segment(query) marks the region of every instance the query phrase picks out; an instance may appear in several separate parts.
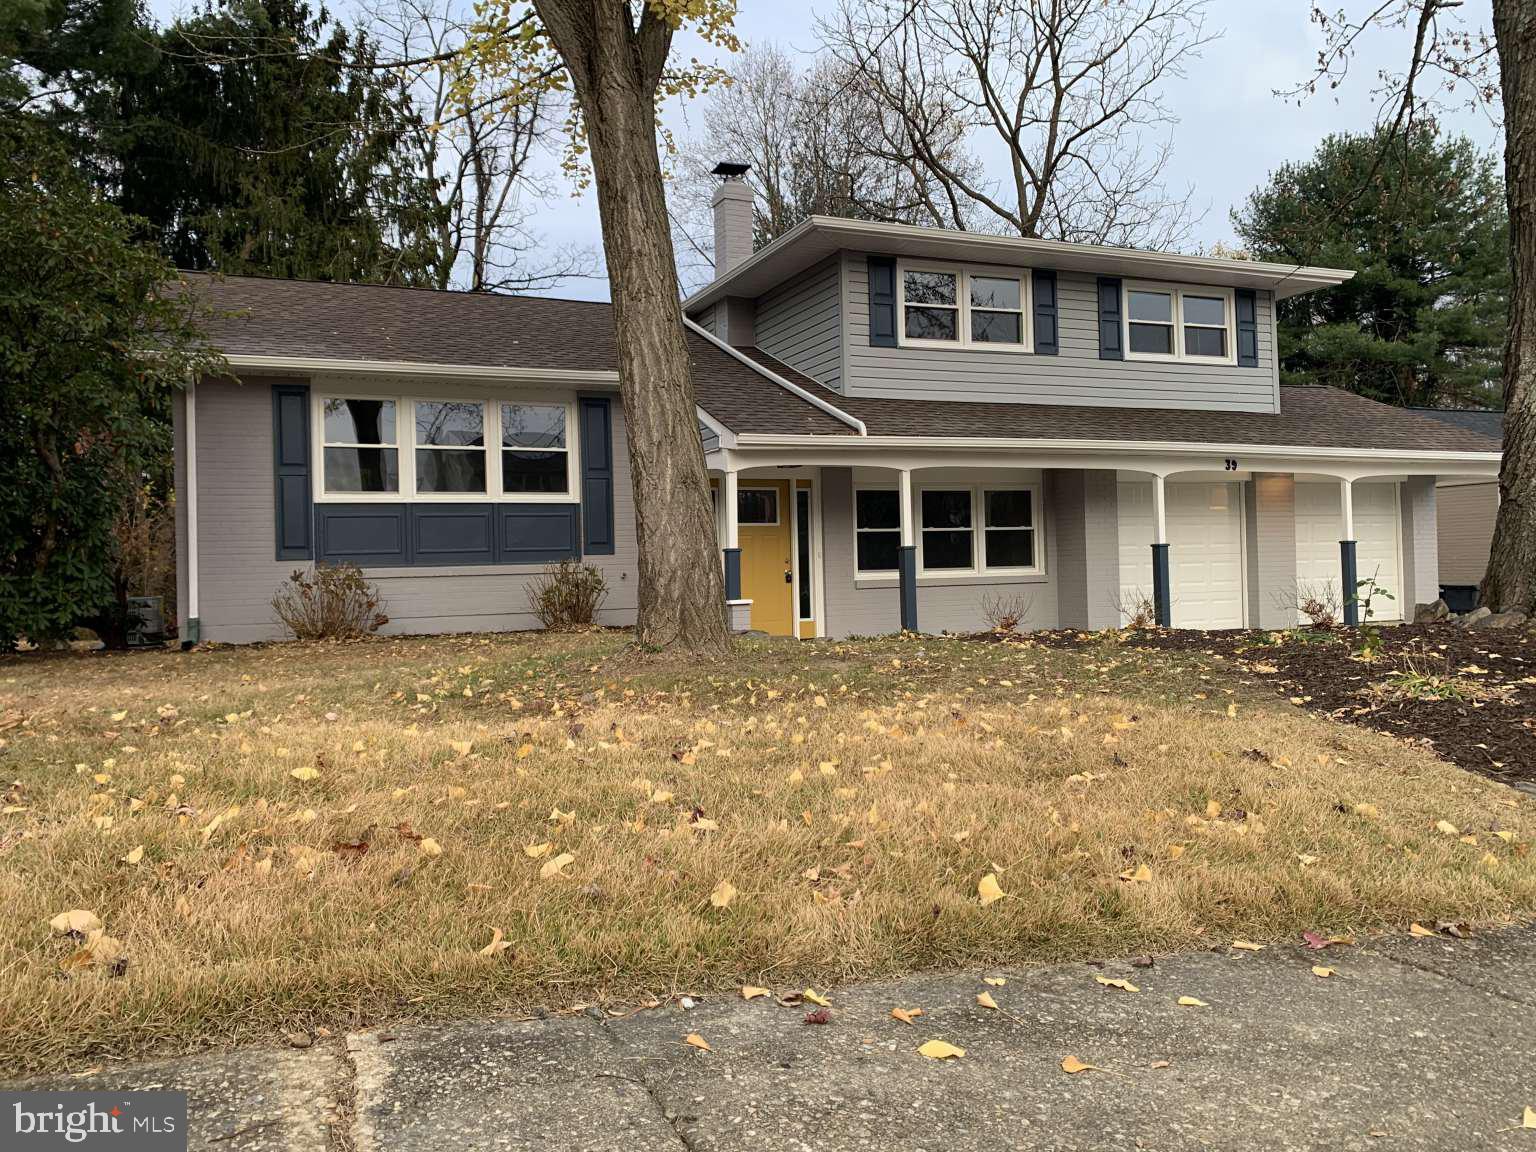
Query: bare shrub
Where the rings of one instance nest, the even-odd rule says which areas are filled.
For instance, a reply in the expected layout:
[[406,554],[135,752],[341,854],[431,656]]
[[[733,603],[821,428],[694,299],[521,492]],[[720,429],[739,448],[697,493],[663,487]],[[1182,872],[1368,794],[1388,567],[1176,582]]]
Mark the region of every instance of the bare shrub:
[[983,595],[980,607],[983,620],[994,631],[1008,633],[1016,631],[1029,617],[1033,607],[1033,597],[1024,594],[1000,592],[996,593],[989,592]]
[[358,566],[348,563],[337,565],[317,565],[310,571],[296,570],[273,597],[272,607],[279,621],[299,640],[358,638],[370,634],[389,621],[380,610],[382,602],[377,586],[365,578]]
[[1124,627],[1133,630],[1146,630],[1156,626],[1156,607],[1152,599],[1144,590],[1137,588],[1128,594],[1123,593],[1115,598],[1113,605],[1125,621]]
[[1277,603],[1282,607],[1296,611],[1316,629],[1331,629],[1337,626],[1341,616],[1341,602],[1338,590],[1330,579],[1317,583],[1297,584],[1294,594],[1277,597]]
[[546,630],[560,630],[592,625],[608,594],[606,581],[600,569],[571,558],[551,566],[525,586],[530,609]]

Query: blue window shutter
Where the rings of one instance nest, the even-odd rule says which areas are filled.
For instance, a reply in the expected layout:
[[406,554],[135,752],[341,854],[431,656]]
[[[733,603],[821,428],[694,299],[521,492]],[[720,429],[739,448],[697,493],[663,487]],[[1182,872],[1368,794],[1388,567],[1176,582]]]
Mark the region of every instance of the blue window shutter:
[[1032,274],[1034,352],[1038,354],[1054,355],[1059,353],[1057,286],[1057,278],[1054,270],[1035,270]]
[[1256,292],[1250,289],[1237,289],[1235,295],[1237,345],[1237,364],[1242,367],[1258,367],[1258,346]]
[[584,396],[579,402],[580,411],[582,544],[583,553],[593,555],[612,555],[615,551],[613,459],[611,399]]
[[894,257],[870,255],[868,261],[869,305],[869,341],[871,346],[888,347],[897,347],[896,286],[896,263]]
[[272,386],[275,494],[276,560],[303,560],[313,558],[310,447],[310,425],[309,386],[301,384],[280,384]]
[[1099,322],[1099,355],[1101,359],[1120,360],[1124,359],[1122,333],[1122,299],[1120,278],[1099,277],[1097,281],[1097,291]]

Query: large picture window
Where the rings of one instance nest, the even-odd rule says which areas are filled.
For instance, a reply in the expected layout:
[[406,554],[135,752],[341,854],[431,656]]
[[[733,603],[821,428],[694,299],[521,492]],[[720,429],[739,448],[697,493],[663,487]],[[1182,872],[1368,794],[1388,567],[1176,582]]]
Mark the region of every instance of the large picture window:
[[902,345],[971,347],[977,346],[1025,349],[1029,284],[1026,272],[1007,269],[915,266],[902,265],[899,281]]
[[1234,318],[1233,296],[1229,290],[1217,288],[1190,288],[1153,284],[1127,284],[1126,289],[1126,348],[1128,358],[1200,361],[1232,364],[1234,341],[1232,326]]
[[900,516],[899,493],[894,489],[856,489],[855,494],[855,527],[856,571],[861,574],[894,573],[898,568],[900,541]]
[[396,401],[389,399],[327,397],[322,407],[323,441],[323,483],[326,491],[349,493],[393,493],[399,491],[399,454],[397,444]]
[[485,405],[478,402],[439,401],[419,401],[414,405],[415,421],[416,492],[423,494],[459,493],[485,493],[486,486]]
[[316,393],[312,419],[319,429],[313,464],[320,472],[316,500],[376,502],[405,498],[433,502],[503,500],[511,502],[575,503],[578,447],[573,403],[556,399],[451,398],[399,396],[366,397]]
[[504,492],[561,493],[569,491],[570,481],[567,408],[559,404],[505,403],[500,405],[502,486]]

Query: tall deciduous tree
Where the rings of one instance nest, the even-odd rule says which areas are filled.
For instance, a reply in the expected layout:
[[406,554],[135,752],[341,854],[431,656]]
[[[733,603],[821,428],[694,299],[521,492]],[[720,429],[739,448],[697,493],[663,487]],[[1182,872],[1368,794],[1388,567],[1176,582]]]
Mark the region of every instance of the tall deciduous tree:
[[[941,204],[951,224],[1080,242],[1174,249],[1188,237],[1187,196],[1169,194],[1162,182],[1170,141],[1152,139],[1175,122],[1161,87],[1208,43],[1202,0],[843,0],[839,13],[822,23],[822,38],[836,57],[862,77],[869,91],[896,120],[904,158],[924,169],[944,189]],[[1000,179],[986,179],[987,164],[956,164],[945,147],[957,127],[1004,163]]]
[[1446,96],[1496,105],[1501,110],[1505,137],[1504,174],[1509,223],[1510,295],[1503,378],[1505,442],[1500,477],[1500,501],[1489,565],[1482,587],[1483,602],[1497,609],[1518,609],[1536,613],[1536,0],[1492,0],[1493,38],[1467,27],[1460,0],[1388,0],[1370,7],[1358,19],[1314,5],[1312,16],[1325,35],[1317,71],[1298,91],[1310,93],[1323,84],[1335,87],[1347,74],[1359,40],[1377,27],[1400,27],[1412,32],[1412,48],[1403,73],[1383,78],[1381,125],[1394,138]]
[[1329,135],[1310,159],[1281,166],[1232,218],[1249,254],[1261,260],[1349,268],[1357,273],[1348,283],[1324,293],[1305,294],[1280,302],[1279,321],[1282,378],[1289,383],[1320,383],[1348,389],[1396,405],[1498,407],[1509,287],[1508,237],[1503,185],[1492,157],[1480,154],[1466,137],[1443,139],[1425,122],[1388,141],[1381,133]]
[[516,100],[543,86],[570,84],[580,119],[579,147],[586,149],[596,187],[614,306],[621,389],[633,479],[639,552],[638,638],[642,646],[682,648],[703,653],[721,652],[727,644],[722,576],[697,416],[657,143],[657,101],[663,95],[695,92],[717,75],[695,64],[676,71],[668,65],[675,33],[686,24],[706,40],[735,49],[732,0],[534,0],[532,14],[514,13],[513,0],[492,0],[469,51],[480,68],[506,86],[508,100]]
[[135,224],[88,186],[55,138],[26,116],[0,120],[0,409],[6,416],[0,423],[0,646],[10,646],[20,634],[36,639],[63,632],[81,618],[108,608],[114,596],[114,519],[169,449],[169,404],[175,389],[195,373],[212,370],[221,363],[201,342],[196,303],[167,288],[175,273],[136,232]]

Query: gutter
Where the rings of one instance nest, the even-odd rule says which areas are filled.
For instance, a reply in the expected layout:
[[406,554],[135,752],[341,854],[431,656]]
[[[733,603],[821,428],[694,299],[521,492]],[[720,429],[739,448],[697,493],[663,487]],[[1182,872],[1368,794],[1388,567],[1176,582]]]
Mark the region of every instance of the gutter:
[[[868,437],[869,433],[864,422],[770,370],[714,335],[685,315],[684,323],[687,328],[705,339],[744,365],[805,401],[853,428],[860,437]],[[825,442],[824,438],[807,438]],[[744,439],[738,435],[738,444]]]
[[[1497,452],[1416,451],[1399,449],[1342,448],[1254,444],[1086,439],[1034,439],[973,437],[867,436],[843,442],[864,449],[899,448],[954,449],[1008,449],[1046,451],[1107,451],[1129,453],[1150,453],[1284,456],[1311,459],[1368,459],[1499,464],[1502,454]],[[738,447],[826,448],[830,445],[826,437],[788,434],[744,433],[738,435]]]
[[620,376],[616,370],[541,369],[500,366],[465,365],[428,362],[344,359],[312,356],[286,356],[225,353],[225,359],[230,367],[277,371],[320,371],[365,374],[387,374],[559,384],[618,385]]

